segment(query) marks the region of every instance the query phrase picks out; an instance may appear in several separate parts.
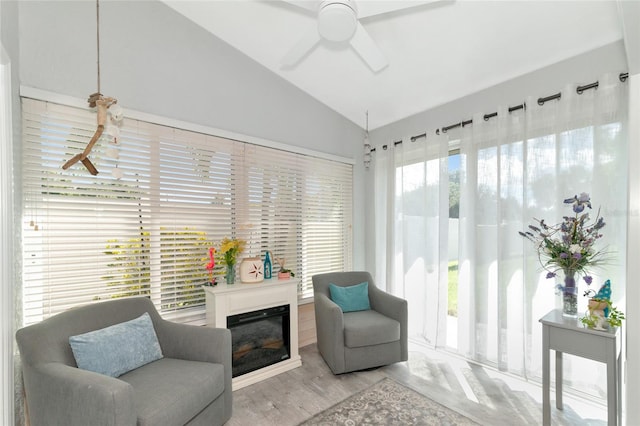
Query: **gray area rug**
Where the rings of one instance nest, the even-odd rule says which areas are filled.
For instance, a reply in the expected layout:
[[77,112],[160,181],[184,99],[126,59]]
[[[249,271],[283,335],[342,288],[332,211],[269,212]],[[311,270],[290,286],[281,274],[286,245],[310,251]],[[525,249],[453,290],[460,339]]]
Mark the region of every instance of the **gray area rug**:
[[385,378],[379,382],[305,421],[301,425],[410,425],[436,425],[440,426],[451,425],[476,425],[478,424],[450,409],[433,401],[417,392],[402,385],[389,378]]

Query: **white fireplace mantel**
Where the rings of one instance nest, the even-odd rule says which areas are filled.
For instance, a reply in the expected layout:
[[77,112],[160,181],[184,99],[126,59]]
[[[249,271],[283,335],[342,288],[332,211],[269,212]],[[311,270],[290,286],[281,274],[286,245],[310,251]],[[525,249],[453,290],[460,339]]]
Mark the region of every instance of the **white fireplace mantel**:
[[290,305],[290,359],[233,378],[233,391],[297,367],[302,365],[298,350],[298,311],[297,290],[300,279],[291,279],[285,280],[271,279],[258,283],[219,284],[215,287],[204,286],[206,298],[206,316],[207,326],[222,328],[227,328],[227,317],[238,314],[283,305]]

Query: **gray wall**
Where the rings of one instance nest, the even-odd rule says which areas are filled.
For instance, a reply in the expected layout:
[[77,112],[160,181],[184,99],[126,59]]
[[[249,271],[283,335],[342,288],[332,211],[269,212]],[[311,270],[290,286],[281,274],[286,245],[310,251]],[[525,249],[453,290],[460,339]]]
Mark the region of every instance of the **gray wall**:
[[494,113],[498,106],[511,106],[520,104],[529,96],[542,97],[558,93],[565,85],[574,83],[583,84],[595,82],[603,74],[609,72],[628,72],[623,42],[619,41],[568,59],[459,99],[374,130],[369,134],[373,146],[381,145],[407,137],[427,132],[432,134],[436,129],[470,119],[476,113]]
[[[357,126],[158,1],[107,1],[100,4],[101,26],[101,93],[116,97],[124,107],[194,123],[200,124],[351,158],[355,140],[361,140],[362,132]],[[25,85],[67,95],[83,98],[96,91],[96,42],[95,1],[28,1],[20,3],[21,82]]]

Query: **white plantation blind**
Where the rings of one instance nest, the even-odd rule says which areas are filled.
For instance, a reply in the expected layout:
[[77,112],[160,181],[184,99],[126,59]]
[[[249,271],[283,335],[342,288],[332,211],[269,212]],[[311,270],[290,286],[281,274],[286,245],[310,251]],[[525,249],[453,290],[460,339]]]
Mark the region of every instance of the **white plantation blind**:
[[[243,256],[263,256],[267,249],[277,258],[286,258],[286,268],[293,270],[302,281],[299,291],[301,297],[312,295],[311,277],[318,273],[351,269],[352,165],[125,118],[120,134],[117,160],[106,155],[114,147],[104,135],[88,157],[101,173],[92,177],[80,162],[65,171],[60,165],[85,148],[96,128],[96,117],[93,111],[23,98],[23,248],[24,324],[34,323],[76,305],[119,297],[143,295],[151,298],[165,318],[195,324],[204,324],[204,293],[201,286],[207,279],[208,247],[218,247],[223,237],[235,237],[247,240],[247,248]],[[116,180],[111,172],[117,166],[125,175]],[[221,277],[224,272],[218,261],[214,273]]]

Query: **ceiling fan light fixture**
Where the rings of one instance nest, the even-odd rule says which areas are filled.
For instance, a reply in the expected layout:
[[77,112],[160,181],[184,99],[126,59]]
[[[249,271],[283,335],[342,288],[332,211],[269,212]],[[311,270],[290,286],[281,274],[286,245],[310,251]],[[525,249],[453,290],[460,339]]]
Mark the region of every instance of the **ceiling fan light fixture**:
[[325,1],[320,7],[318,14],[318,31],[322,38],[330,41],[337,42],[347,41],[352,38],[355,33],[358,24],[357,15],[354,4],[347,0],[337,1]]

